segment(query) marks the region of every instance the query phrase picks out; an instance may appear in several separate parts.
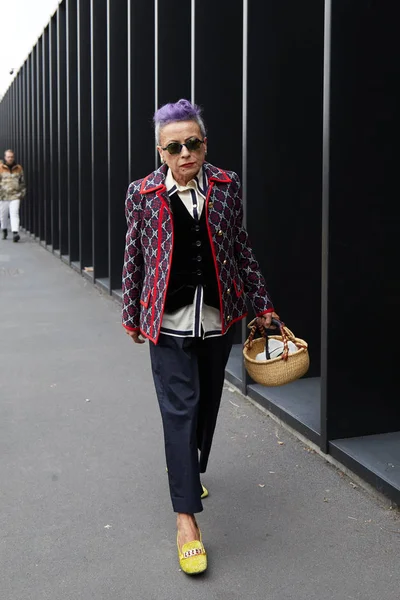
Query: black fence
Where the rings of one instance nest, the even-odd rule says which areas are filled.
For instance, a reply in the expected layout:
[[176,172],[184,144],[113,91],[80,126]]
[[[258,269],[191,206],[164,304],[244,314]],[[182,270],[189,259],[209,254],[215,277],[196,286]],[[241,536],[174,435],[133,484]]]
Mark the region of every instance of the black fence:
[[124,199],[129,181],[145,176],[158,165],[151,123],[155,107],[186,96],[203,106],[208,130],[210,162],[236,171],[242,176],[245,213],[248,230],[279,313],[295,333],[309,342],[312,367],[306,378],[283,388],[265,389],[247,380],[240,355],[246,327],[238,331],[227,374],[243,391],[400,503],[400,414],[395,376],[399,289],[396,205],[395,114],[398,102],[395,2],[295,0],[188,0],[179,3],[168,0],[63,0],[0,104],[0,137],[3,148],[13,148],[27,175],[28,195],[22,206],[22,224],[28,234],[108,293],[119,297],[125,232]]

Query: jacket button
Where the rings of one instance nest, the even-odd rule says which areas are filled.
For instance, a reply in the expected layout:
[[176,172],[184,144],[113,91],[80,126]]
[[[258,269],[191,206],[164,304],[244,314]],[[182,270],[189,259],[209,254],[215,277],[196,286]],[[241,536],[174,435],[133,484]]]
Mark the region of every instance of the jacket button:
[[209,202],[208,205],[209,209],[212,209],[214,205],[213,202]]
[[223,234],[222,230],[219,230],[217,234],[218,236],[222,236]]
[[228,321],[232,320],[231,319],[231,316],[228,315],[226,319]]
[[227,264],[227,260],[226,259],[223,261],[223,265],[226,265]]
[[227,290],[227,294],[230,294],[231,293],[231,289],[229,287]]

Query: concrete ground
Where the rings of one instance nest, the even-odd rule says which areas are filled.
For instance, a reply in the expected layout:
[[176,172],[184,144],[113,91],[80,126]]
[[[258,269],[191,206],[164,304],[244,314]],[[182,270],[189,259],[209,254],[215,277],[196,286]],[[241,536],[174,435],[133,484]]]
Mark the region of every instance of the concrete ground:
[[31,240],[23,237],[19,244],[0,240],[0,596],[2,600],[235,600],[258,598],[268,600],[398,600],[400,596],[400,515],[361,489],[229,387],[225,389],[210,467],[203,480],[211,492],[198,519],[209,556],[209,569],[205,575],[191,579],[179,571],[175,542],[175,519],[171,510],[164,464],[161,424],[151,378],[147,344],[135,347],[120,326],[120,307]]

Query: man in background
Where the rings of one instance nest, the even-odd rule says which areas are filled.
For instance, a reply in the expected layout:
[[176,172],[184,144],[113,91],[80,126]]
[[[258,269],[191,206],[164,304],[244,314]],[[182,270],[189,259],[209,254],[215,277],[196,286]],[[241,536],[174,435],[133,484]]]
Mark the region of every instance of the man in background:
[[4,162],[0,164],[0,222],[3,240],[7,239],[8,232],[7,228],[8,216],[10,216],[11,228],[13,235],[13,241],[18,242],[20,238],[19,233],[20,220],[19,215],[20,201],[25,195],[26,189],[23,170],[21,166],[15,162],[15,156],[13,150],[5,150],[4,158]]

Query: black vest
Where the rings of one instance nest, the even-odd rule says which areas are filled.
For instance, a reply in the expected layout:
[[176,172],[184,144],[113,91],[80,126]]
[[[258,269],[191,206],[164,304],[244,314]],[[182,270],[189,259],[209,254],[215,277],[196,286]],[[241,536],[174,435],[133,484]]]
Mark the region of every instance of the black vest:
[[207,210],[205,203],[199,220],[193,219],[177,193],[170,196],[174,228],[174,244],[171,269],[165,307],[165,311],[169,313],[193,303],[196,288],[199,284],[204,288],[204,303],[218,309],[220,306],[218,288],[213,257],[207,230],[206,217]]

